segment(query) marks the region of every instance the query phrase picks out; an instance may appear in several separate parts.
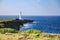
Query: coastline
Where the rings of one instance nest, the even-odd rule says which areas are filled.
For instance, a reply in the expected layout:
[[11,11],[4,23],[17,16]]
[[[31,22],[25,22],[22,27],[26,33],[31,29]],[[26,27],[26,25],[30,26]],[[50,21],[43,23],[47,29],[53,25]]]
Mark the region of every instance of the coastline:
[[[40,30],[36,30],[36,29],[28,29],[28,30],[20,31],[18,33],[10,33],[12,30],[9,30],[7,31],[7,29],[5,29],[4,30],[3,29],[0,31],[0,38],[1,40],[60,40],[60,34],[57,34],[57,33],[45,33],[45,32],[41,32]],[[6,22],[9,21],[9,20],[1,20],[1,22],[5,21]],[[13,30],[13,32],[15,32],[16,30]],[[14,18],[13,20],[15,20]],[[2,26],[2,24],[0,26]],[[11,21],[11,20],[10,20]],[[8,26],[9,27],[9,26]],[[15,26],[14,27],[15,27]],[[6,30],[6,31],[5,31]],[[1,32],[2,32],[2,33]],[[6,33],[5,33],[6,32]]]

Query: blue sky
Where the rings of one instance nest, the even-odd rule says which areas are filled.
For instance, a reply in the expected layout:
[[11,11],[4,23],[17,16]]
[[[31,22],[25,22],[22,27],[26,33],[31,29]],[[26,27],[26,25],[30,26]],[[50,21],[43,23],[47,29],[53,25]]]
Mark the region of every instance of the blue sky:
[[56,15],[60,16],[60,0],[0,0],[0,15],[18,15],[20,11],[22,11],[22,15],[34,15],[32,16],[39,15],[37,16],[46,15]]

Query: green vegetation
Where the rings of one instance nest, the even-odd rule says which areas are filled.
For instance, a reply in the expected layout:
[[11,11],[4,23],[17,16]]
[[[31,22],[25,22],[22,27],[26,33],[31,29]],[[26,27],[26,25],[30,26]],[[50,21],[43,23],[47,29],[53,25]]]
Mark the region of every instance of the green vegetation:
[[10,28],[0,28],[0,33],[4,33],[2,34],[7,33],[17,33],[18,31],[14,29]]
[[41,31],[34,29],[28,29],[30,30],[25,30],[24,33],[31,34],[37,34],[41,33]]
[[[0,22],[5,22],[15,20],[14,18],[9,19],[5,18],[4,19],[0,19]],[[2,28],[4,24],[0,23],[0,25]]]
[[22,31],[18,31],[14,29],[10,28],[0,28],[0,40],[60,40],[60,34],[45,34],[45,33],[35,29],[31,29]]
[[0,24],[0,26],[3,26],[5,24]]
[[4,19],[0,19],[0,22],[5,22],[15,20],[14,18],[9,19],[5,18]]
[[48,35],[49,38],[54,38],[54,36],[52,35]]

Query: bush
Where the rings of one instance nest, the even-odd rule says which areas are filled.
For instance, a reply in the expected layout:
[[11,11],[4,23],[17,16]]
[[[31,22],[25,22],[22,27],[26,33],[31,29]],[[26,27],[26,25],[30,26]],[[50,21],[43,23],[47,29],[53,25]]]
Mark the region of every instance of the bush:
[[54,38],[56,36],[50,35],[47,36],[50,38]]
[[0,28],[0,33],[17,33],[18,31],[14,29],[10,28]]
[[30,30],[26,30],[25,33],[32,34],[36,34],[41,33],[41,31],[34,29],[28,29]]

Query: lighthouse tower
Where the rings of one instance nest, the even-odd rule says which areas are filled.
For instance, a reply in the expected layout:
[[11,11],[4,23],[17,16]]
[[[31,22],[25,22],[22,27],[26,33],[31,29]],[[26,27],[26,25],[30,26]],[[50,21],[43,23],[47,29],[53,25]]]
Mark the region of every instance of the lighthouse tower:
[[19,15],[19,19],[22,19],[22,12],[20,11]]

